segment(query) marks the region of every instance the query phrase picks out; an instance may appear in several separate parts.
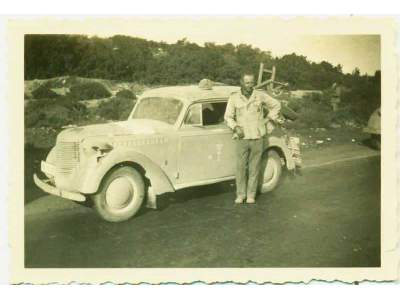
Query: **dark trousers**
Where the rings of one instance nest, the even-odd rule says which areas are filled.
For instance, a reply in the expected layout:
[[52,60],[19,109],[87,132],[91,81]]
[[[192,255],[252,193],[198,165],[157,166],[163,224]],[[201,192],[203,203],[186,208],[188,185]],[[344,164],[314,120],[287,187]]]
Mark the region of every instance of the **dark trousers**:
[[260,171],[261,165],[261,160],[264,147],[264,141],[262,137],[258,139],[240,139],[236,141],[236,153],[237,157],[236,174],[236,185],[237,197],[245,198],[247,195],[247,198],[255,198],[257,191],[259,180]]

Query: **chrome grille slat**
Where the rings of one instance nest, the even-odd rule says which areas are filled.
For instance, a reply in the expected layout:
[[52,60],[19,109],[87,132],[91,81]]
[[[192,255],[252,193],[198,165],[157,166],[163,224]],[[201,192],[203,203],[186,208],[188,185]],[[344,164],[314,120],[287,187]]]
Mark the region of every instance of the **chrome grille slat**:
[[57,172],[61,174],[66,174],[70,173],[73,169],[79,162],[79,142],[67,142],[59,141],[56,146],[56,162]]

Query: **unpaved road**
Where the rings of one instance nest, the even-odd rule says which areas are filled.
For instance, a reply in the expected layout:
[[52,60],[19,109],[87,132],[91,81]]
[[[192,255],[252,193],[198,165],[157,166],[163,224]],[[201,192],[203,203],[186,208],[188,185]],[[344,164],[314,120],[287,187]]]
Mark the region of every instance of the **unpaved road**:
[[226,183],[187,189],[161,197],[158,211],[144,210],[136,217],[124,223],[108,223],[101,220],[89,209],[58,197],[44,196],[27,203],[25,214],[25,263],[26,267],[201,267],[376,267],[380,265],[380,154],[359,145],[346,145],[311,151],[304,154],[305,169],[295,177],[287,176],[277,190],[259,197],[256,205],[233,205],[234,189],[232,183]]

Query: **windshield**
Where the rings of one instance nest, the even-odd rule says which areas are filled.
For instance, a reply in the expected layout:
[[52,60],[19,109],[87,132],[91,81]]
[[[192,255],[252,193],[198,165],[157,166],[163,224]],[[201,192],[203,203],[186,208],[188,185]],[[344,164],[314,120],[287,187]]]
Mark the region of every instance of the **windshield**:
[[181,111],[183,105],[181,101],[173,98],[153,97],[145,98],[140,100],[136,107],[132,117],[134,119],[148,119],[160,121],[173,125],[176,121]]

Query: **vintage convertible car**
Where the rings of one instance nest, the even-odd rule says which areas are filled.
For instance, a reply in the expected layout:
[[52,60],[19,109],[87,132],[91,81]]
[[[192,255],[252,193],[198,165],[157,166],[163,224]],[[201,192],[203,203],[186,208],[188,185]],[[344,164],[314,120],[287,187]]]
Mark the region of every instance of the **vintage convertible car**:
[[[156,196],[165,193],[189,187],[209,184],[235,179],[235,149],[231,131],[224,122],[223,117],[229,95],[240,87],[230,86],[201,87],[197,86],[175,86],[149,90],[143,93],[126,121],[64,129],[58,136],[56,144],[49,153],[46,160],[41,162],[41,169],[48,179],[40,179],[35,173],[34,180],[37,186],[48,193],[79,202],[90,202],[103,219],[113,222],[124,221],[135,215],[145,201],[148,207],[156,208]],[[300,162],[299,138],[290,138],[283,134],[273,133],[266,138],[265,154],[267,158],[263,160],[263,173],[260,182],[260,192],[268,192],[276,187],[281,177],[283,166],[293,171]]]

